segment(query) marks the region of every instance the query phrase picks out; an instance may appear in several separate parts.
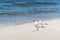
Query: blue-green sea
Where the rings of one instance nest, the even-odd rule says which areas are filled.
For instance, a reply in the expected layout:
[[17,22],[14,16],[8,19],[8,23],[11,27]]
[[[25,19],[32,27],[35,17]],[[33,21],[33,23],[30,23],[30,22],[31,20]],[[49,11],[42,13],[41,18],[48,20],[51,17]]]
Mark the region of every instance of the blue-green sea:
[[44,20],[42,19],[48,20],[48,18],[51,19],[55,19],[53,18],[55,17],[51,18],[50,17],[55,14],[59,14],[60,16],[60,0],[0,0],[0,25],[4,25],[7,24],[5,25],[10,24],[21,23],[26,22],[30,22],[34,20],[38,20],[40,19]]

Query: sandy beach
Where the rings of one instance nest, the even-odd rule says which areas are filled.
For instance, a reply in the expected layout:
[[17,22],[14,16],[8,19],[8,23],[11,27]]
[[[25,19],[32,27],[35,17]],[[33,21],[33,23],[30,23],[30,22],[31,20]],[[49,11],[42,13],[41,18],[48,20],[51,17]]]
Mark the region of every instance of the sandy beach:
[[47,20],[48,24],[45,28],[40,28],[39,31],[35,31],[36,29],[34,26],[34,22],[24,24],[20,25],[19,24],[17,25],[12,25],[4,27],[1,27],[0,30],[0,40],[60,40],[60,19],[50,19],[52,20]]

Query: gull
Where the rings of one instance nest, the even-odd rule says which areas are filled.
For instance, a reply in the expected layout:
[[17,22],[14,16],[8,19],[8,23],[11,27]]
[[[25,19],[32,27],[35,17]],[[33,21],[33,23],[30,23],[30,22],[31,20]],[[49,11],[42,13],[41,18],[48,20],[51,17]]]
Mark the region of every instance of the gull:
[[40,20],[38,21],[35,20],[34,22],[35,22],[34,26],[35,26],[37,32],[39,29],[40,28],[45,28],[45,25],[48,25],[48,23]]

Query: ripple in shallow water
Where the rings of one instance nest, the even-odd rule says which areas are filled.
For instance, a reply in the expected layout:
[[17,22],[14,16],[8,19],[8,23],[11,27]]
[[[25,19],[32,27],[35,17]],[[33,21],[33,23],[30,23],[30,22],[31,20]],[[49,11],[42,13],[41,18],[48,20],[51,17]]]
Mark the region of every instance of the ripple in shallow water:
[[18,2],[16,3],[11,4],[13,5],[25,7],[27,6],[38,5],[38,4],[41,5],[57,5],[59,3],[53,2],[24,2],[26,3],[22,2],[23,3]]
[[36,9],[26,10],[28,11],[24,11],[20,12],[22,11],[18,12],[2,12],[1,11],[0,16],[25,16],[29,15],[40,14],[45,13],[43,14],[51,13],[55,13],[59,10],[55,8],[40,8],[38,9],[34,8]]

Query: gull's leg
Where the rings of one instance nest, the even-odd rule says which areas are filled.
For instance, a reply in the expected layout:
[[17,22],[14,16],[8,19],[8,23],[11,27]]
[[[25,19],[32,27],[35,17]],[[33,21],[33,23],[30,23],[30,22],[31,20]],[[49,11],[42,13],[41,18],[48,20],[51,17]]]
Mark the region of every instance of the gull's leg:
[[40,29],[38,28],[35,30],[38,31]]

